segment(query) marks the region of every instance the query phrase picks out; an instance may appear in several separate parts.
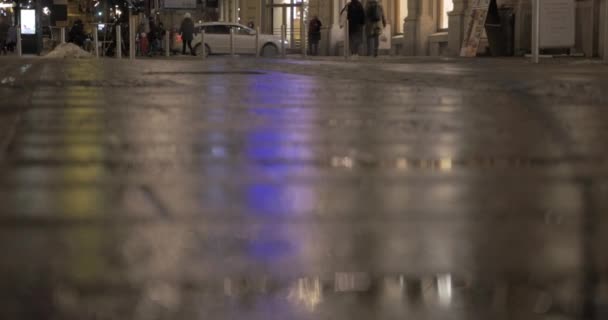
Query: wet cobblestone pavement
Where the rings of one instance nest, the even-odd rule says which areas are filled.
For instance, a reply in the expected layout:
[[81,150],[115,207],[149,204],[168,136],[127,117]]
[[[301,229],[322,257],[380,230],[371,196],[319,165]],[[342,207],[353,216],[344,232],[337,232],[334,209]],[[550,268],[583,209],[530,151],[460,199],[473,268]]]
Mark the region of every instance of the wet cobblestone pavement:
[[600,65],[563,66],[555,65],[534,66],[516,60],[352,62],[288,60],[284,61],[212,58],[206,61],[81,61],[34,59],[1,59],[0,64],[0,319],[181,319],[400,319],[517,320],[608,319],[608,227],[605,216],[608,208],[608,68]]

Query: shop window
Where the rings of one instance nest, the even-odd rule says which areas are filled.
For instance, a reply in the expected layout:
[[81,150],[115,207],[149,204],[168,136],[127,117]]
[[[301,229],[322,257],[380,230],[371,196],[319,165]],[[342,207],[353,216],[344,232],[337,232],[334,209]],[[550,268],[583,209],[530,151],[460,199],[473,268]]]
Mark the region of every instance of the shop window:
[[453,0],[438,0],[439,2],[439,24],[438,29],[443,30],[447,30],[449,26],[449,22],[448,13],[452,11],[453,11],[454,7]]

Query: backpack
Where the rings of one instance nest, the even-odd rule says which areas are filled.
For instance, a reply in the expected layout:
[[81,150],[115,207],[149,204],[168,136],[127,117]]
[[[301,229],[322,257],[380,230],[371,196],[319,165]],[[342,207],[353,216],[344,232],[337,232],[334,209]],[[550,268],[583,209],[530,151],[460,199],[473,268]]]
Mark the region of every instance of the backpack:
[[377,2],[373,2],[369,7],[368,9],[367,16],[368,20],[375,23],[375,22],[379,22],[382,18],[382,13],[380,7]]

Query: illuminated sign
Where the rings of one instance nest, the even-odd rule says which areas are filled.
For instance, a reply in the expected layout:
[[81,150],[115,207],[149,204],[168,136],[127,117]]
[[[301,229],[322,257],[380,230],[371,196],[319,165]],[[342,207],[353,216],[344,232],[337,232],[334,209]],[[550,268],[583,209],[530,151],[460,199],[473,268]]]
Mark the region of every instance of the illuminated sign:
[[3,8],[11,8],[16,6],[15,3],[0,3],[0,9]]
[[21,15],[21,33],[31,35],[36,34],[36,17],[35,10],[31,9],[24,9],[20,11]]

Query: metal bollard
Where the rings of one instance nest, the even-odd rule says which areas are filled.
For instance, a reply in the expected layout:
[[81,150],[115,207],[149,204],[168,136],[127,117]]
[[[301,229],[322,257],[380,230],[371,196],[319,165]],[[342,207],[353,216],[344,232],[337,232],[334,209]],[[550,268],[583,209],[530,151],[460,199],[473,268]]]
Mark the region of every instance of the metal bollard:
[[121,59],[122,57],[122,43],[121,26],[119,25],[117,26],[116,27],[116,39],[115,56],[117,59]]
[[206,58],[206,53],[205,38],[205,32],[204,28],[201,28],[201,44],[202,60],[205,60]]
[[170,57],[171,36],[171,32],[170,31],[166,31],[164,40],[165,44],[164,43],[165,55],[166,57]]
[[98,26],[96,25],[94,25],[94,29],[93,34],[95,58],[99,58],[99,43],[98,30]]
[[258,58],[260,57],[260,49],[259,38],[260,28],[258,27],[256,27],[255,44],[255,57]]
[[348,19],[345,23],[345,27],[344,28],[345,32],[344,37],[344,57],[347,61],[349,59],[350,49],[349,29],[349,24]]
[[66,43],[66,29],[65,27],[61,27],[60,30],[60,43],[62,44]]
[[20,58],[23,54],[22,49],[22,47],[21,28],[16,28],[16,35],[17,41],[16,46],[17,54]]
[[235,48],[234,37],[234,28],[231,28],[230,31],[230,54],[232,57],[235,55],[234,46]]
[[286,55],[285,40],[286,42],[286,27],[287,26],[283,25],[281,27],[281,55],[284,59]]
[[129,21],[129,59],[133,60],[136,56],[136,39],[135,41],[136,36],[135,32],[136,24],[136,16],[130,16]]
[[540,0],[533,0],[532,7],[532,44],[531,48],[532,52],[532,62],[538,65],[540,58]]

